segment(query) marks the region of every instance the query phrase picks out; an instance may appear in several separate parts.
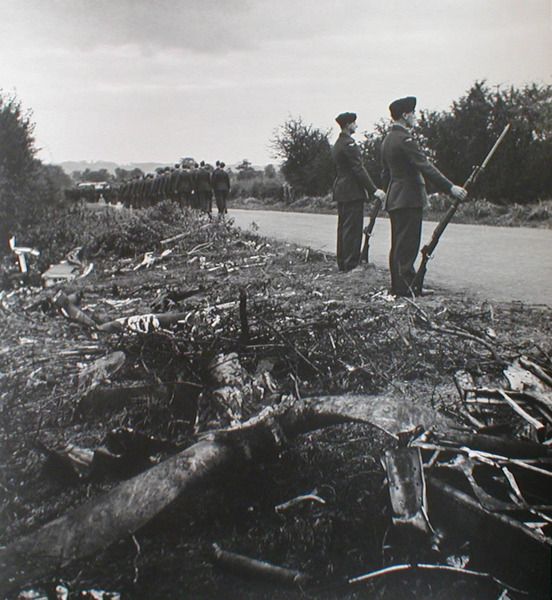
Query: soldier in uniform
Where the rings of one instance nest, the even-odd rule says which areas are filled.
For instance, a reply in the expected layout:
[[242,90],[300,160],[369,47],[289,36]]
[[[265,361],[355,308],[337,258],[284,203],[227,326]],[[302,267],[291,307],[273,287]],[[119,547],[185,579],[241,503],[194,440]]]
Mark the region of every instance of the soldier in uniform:
[[199,195],[197,189],[197,177],[199,169],[199,164],[195,162],[191,172],[192,187],[191,194],[191,205],[192,209],[199,209]]
[[357,267],[360,261],[360,257],[362,238],[363,214],[364,203],[370,193],[383,200],[386,194],[375,185],[362,163],[361,152],[352,135],[357,130],[356,113],[345,112],[335,117],[342,130],[332,149],[332,154],[336,169],[336,177],[333,188],[333,200],[337,203],[338,215],[337,238],[337,262],[339,271],[347,272]]
[[170,199],[170,193],[171,171],[171,167],[165,167],[163,175],[160,189],[161,195],[161,200],[166,200]]
[[162,168],[156,169],[156,174],[154,180],[152,191],[152,203],[155,204],[161,201],[162,197],[162,187],[164,172]]
[[382,144],[382,181],[387,190],[386,205],[391,225],[391,247],[389,259],[391,278],[391,292],[396,295],[409,296],[420,291],[413,290],[411,285],[415,275],[414,264],[420,247],[423,206],[427,200],[426,179],[433,183],[438,189],[460,200],[464,200],[468,192],[462,187],[455,185],[442,174],[428,159],[412,135],[411,130],[416,124],[415,108],[416,104],[416,97],[405,97],[392,102],[389,107],[393,123]]
[[191,199],[193,187],[193,181],[192,174],[189,168],[189,166],[183,163],[182,168],[179,173],[178,188],[178,196],[181,207],[191,207]]
[[154,175],[149,172],[146,177],[144,188],[144,202],[146,207],[151,207],[153,204],[153,192],[152,192],[154,181]]
[[217,168],[212,172],[211,179],[212,186],[215,196],[216,203],[219,215],[227,213],[227,200],[230,188],[230,182],[228,174],[224,169],[226,163],[217,161]]
[[180,164],[176,163],[171,171],[169,186],[170,192],[170,199],[178,203],[179,201],[179,195],[178,184],[180,177]]
[[212,198],[211,175],[204,161],[201,161],[200,166],[196,173],[195,181],[196,185],[195,187],[199,202],[199,207],[202,212],[211,213]]

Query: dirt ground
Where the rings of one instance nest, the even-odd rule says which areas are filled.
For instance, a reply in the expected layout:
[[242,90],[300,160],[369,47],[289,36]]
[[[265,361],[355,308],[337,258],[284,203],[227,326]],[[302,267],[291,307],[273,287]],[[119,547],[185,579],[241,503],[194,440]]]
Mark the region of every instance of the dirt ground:
[[[452,376],[461,369],[470,373],[479,387],[501,385],[503,368],[522,354],[548,366],[552,352],[552,312],[544,306],[479,304],[468,297],[448,292],[415,299],[395,298],[387,293],[387,273],[365,265],[348,274],[338,273],[332,256],[270,241],[232,229],[231,221],[188,215],[182,237],[150,248],[160,260],[136,270],[144,256],[122,258],[100,253],[89,276],[49,289],[15,284],[1,293],[0,392],[2,423],[1,544],[5,546],[193,443],[201,430],[228,427],[282,401],[331,394],[364,394],[401,401],[406,413],[434,415],[434,421],[420,424],[439,430],[472,430]],[[396,544],[381,454],[397,442],[375,425],[351,423],[318,429],[288,440],[278,455],[264,457],[208,482],[169,506],[143,528],[93,556],[75,561],[33,581],[17,577],[2,584],[6,598],[17,598],[22,590],[42,591],[43,597],[56,598],[53,588],[63,582],[73,599],[94,588],[118,593],[124,598],[486,598],[506,598],[495,581],[446,573],[401,573],[352,587],[345,580],[407,559]],[[151,454],[130,462],[123,470],[75,471],[58,461],[59,453],[69,445],[90,451],[114,442],[110,432],[130,429],[162,441]],[[308,589],[288,588],[226,571],[212,559],[213,542],[225,549],[310,574],[316,583]],[[248,380],[256,381],[239,406],[213,405],[212,359],[235,352]],[[108,333],[97,326],[117,319],[151,313],[181,315],[177,322],[139,332],[126,325]],[[67,318],[55,303],[55,293],[77,294],[74,300],[93,325]],[[124,364],[114,373],[89,371],[94,361],[116,351],[124,352]],[[319,498],[277,513],[276,505],[308,492]],[[507,415],[503,422],[513,435],[524,434]],[[468,554],[461,541],[446,556]],[[431,549],[423,549],[417,559],[436,561]]]

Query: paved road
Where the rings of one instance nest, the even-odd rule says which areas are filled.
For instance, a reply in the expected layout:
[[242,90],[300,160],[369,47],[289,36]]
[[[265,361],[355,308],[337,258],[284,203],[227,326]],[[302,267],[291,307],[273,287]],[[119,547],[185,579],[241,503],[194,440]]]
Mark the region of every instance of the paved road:
[[[531,304],[547,304],[552,307],[552,231],[542,229],[495,227],[476,225],[450,224],[446,230],[428,267],[425,283],[468,291],[479,298],[497,301],[520,301]],[[259,227],[259,234],[335,253],[336,216],[332,215],[263,211],[231,210],[229,215],[240,228],[249,229],[253,221]],[[370,261],[381,267],[387,267],[387,256],[390,243],[388,219],[378,219],[371,242],[370,251]],[[429,222],[424,223],[423,240],[428,240],[436,224]]]

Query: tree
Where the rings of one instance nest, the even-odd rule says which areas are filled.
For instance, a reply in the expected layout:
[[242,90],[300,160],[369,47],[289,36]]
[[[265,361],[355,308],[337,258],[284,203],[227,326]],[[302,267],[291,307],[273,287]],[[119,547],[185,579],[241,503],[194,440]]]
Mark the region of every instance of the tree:
[[281,170],[286,180],[299,194],[316,196],[325,195],[331,187],[335,173],[329,140],[329,131],[324,132],[312,125],[306,125],[299,116],[298,118],[289,118],[274,134],[271,144],[275,157],[283,159]]
[[117,167],[115,170],[115,183],[120,184],[135,178],[144,176],[144,172],[138,168],[134,168],[130,170],[125,169]]
[[8,250],[8,240],[11,234],[15,233],[15,225],[29,216],[30,194],[32,190],[32,182],[36,176],[39,163],[34,157],[35,153],[33,133],[34,125],[31,120],[31,113],[23,111],[20,101],[14,95],[6,96],[0,90],[0,216],[0,252]]
[[[97,170],[91,170],[87,167],[80,175],[82,181],[96,182],[113,181],[114,179],[113,175],[108,170],[104,168]],[[138,168],[137,170],[142,173]]]
[[245,180],[252,179],[256,176],[256,172],[252,165],[250,161],[244,158],[240,164],[236,168],[238,172],[237,179],[240,180]]
[[269,179],[273,179],[275,178],[277,174],[276,169],[273,164],[269,164],[265,166],[264,171],[264,176]]
[[69,187],[71,182],[58,166],[46,165],[34,157],[37,151],[34,144],[32,115],[30,111],[24,111],[21,103],[14,95],[5,95],[0,90],[0,253],[8,250],[8,238],[14,234],[21,234],[30,224],[35,223],[44,217],[45,210],[63,200],[63,187]]
[[387,131],[387,123],[382,120],[375,124],[373,132],[364,132],[364,139],[360,142],[360,146],[364,165],[376,185],[381,186],[381,145]]
[[32,113],[23,111],[20,101],[13,95],[3,96],[0,89],[0,185],[20,186],[24,184],[28,174],[35,166],[34,156],[36,152],[33,135],[34,125],[31,120]]
[[552,170],[549,165],[552,152],[552,86],[542,86],[535,84],[519,89],[512,87],[502,91],[498,86],[492,91],[485,81],[476,81],[467,93],[453,103],[450,112],[423,112],[417,129],[420,136],[429,149],[438,167],[457,183],[462,183],[469,175],[474,165],[480,164],[506,124],[511,123],[511,129],[500,149],[489,166],[485,176],[480,179],[473,194],[495,202],[512,203],[525,203],[552,196]]
[[[502,90],[499,86],[492,89],[483,81],[476,81],[465,95],[454,101],[448,111],[421,111],[419,120],[414,132],[420,144],[443,173],[455,183],[462,184],[468,177],[474,166],[481,163],[507,123],[511,124],[511,130],[488,167],[484,177],[480,178],[471,195],[484,198],[497,203],[524,203],[552,197],[552,170],[549,165],[552,154],[552,86],[532,84],[521,89],[512,87]],[[365,134],[365,141],[361,144],[366,166],[376,183],[379,181],[380,149],[387,127],[385,122],[376,123],[373,131]]]

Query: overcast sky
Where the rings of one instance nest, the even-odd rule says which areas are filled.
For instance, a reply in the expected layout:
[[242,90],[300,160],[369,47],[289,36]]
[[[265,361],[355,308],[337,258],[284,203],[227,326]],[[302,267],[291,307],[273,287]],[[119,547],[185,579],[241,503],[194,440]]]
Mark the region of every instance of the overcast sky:
[[360,130],[368,130],[382,117],[386,117],[389,101],[402,95],[417,95],[419,108],[446,109],[478,79],[486,78],[493,85],[552,82],[552,0],[53,0],[0,0],[0,86],[6,93],[15,91],[25,107],[33,110],[40,156],[46,163],[70,160],[112,160],[119,163],[146,161],[171,162],[183,156],[232,163],[246,157],[256,164],[273,163],[269,142],[275,129],[291,116],[335,132],[333,118],[347,109],[358,113]]

